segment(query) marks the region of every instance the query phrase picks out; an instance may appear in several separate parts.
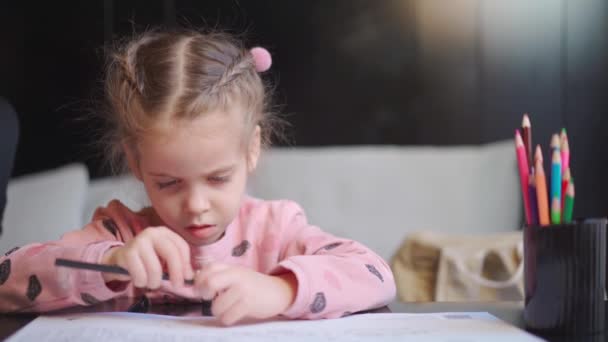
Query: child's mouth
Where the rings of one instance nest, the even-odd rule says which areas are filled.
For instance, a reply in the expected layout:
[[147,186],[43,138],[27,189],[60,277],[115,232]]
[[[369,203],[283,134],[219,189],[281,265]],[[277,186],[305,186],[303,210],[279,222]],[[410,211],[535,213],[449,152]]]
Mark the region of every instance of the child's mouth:
[[204,225],[191,225],[186,227],[186,230],[192,235],[196,237],[202,238],[207,237],[213,234],[215,230],[216,225],[206,224]]

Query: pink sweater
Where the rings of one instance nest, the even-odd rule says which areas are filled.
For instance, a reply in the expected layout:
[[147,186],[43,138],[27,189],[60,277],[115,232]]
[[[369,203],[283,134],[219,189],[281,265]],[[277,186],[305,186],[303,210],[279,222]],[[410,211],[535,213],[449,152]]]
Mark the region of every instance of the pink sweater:
[[[227,228],[224,236],[215,243],[201,247],[191,246],[193,269],[201,268],[201,262],[213,261],[245,266],[266,274],[276,274],[291,270],[297,278],[298,288],[294,302],[284,315],[291,318],[331,318],[358,311],[382,306],[393,300],[396,290],[391,270],[382,258],[357,242],[333,236],[308,223],[303,211],[296,203],[289,201],[265,201],[247,197],[244,201],[237,217]],[[135,288],[131,285],[119,290],[105,283],[100,272],[53,266],[57,257],[97,263],[109,248],[123,244],[154,223],[154,212],[150,209],[135,213],[115,199],[105,207],[96,209],[92,222],[80,230],[67,233],[58,241],[31,244],[13,249],[0,258],[0,312],[33,311],[48,311],[76,305],[88,305],[122,296],[138,296],[144,293],[153,302],[199,301],[190,287],[173,288],[169,281],[163,281],[160,289],[153,291]]]

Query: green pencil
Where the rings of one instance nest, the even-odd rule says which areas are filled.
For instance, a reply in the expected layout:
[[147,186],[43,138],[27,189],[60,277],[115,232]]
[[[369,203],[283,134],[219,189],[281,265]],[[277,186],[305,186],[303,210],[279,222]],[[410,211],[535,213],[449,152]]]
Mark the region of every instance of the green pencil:
[[563,216],[564,214],[564,223],[571,223],[572,221],[573,209],[574,204],[575,190],[573,181],[571,180],[569,184],[568,185],[565,196],[564,211]]

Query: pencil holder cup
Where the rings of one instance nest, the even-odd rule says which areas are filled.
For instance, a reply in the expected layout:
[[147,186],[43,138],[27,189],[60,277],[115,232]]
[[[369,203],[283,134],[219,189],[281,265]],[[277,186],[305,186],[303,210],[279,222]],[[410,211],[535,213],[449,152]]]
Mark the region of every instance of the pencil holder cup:
[[527,329],[547,334],[585,335],[602,332],[605,323],[606,260],[607,228],[608,218],[594,218],[577,220],[571,223],[545,226],[525,226],[524,231],[524,256],[525,298],[524,319]]

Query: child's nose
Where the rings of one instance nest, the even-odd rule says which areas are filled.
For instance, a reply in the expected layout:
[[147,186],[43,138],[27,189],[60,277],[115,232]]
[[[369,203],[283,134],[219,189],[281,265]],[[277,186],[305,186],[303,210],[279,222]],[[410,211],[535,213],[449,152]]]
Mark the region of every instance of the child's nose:
[[209,210],[210,206],[210,202],[208,198],[204,192],[200,190],[192,190],[189,194],[186,200],[186,207],[187,211],[193,214],[197,215],[205,212]]

